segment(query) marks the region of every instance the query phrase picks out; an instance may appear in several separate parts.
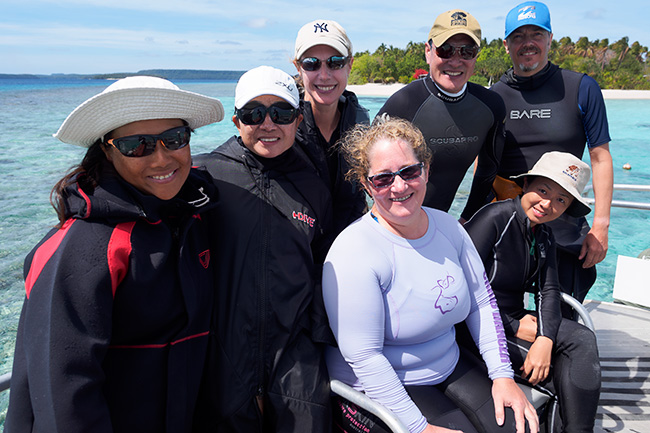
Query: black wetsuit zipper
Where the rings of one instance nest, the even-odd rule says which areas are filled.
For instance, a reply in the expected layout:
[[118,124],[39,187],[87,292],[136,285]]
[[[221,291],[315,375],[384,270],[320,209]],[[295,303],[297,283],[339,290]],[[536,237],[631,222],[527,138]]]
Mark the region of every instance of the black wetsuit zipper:
[[269,233],[265,218],[268,207],[266,206],[270,201],[268,197],[270,186],[268,172],[263,171],[260,173],[261,183],[261,200],[263,204],[261,211],[262,219],[261,230],[260,267],[258,275],[260,275],[260,286],[258,304],[259,329],[258,364],[258,387],[257,392],[259,398],[263,398],[265,391],[265,385],[266,381],[265,374],[265,347],[266,331],[267,309],[268,298],[267,294],[268,286],[267,276],[268,258]]

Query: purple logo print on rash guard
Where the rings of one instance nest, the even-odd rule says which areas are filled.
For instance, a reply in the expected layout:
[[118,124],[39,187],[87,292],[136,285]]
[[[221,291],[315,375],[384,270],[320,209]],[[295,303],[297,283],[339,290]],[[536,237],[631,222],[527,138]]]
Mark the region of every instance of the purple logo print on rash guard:
[[458,303],[458,298],[455,296],[448,297],[444,295],[444,290],[449,288],[455,281],[451,275],[447,275],[447,277],[442,279],[437,280],[437,285],[430,290],[436,291],[440,291],[437,299],[435,303],[435,308],[439,309],[443,315],[451,311],[455,308]]

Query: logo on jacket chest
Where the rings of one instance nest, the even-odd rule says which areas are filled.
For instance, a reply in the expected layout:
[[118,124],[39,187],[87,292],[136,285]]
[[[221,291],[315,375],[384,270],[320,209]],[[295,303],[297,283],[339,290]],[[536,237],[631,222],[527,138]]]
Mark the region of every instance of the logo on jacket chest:
[[458,302],[458,298],[454,295],[450,296],[446,296],[445,292],[452,287],[456,280],[450,274],[445,277],[437,280],[437,284],[430,289],[434,292],[434,297],[437,293],[437,298],[435,302],[435,306],[443,315],[451,311],[457,306]]
[[514,120],[527,119],[531,119],[535,118],[540,119],[551,119],[552,115],[552,110],[549,108],[542,109],[518,110],[510,110],[510,119]]
[[309,216],[305,213],[301,212],[293,211],[292,214],[293,219],[303,222],[309,226],[310,227],[314,227],[314,222],[315,224],[316,219]]
[[209,249],[199,253],[199,260],[202,266],[206,269],[208,269],[210,262],[210,251]]
[[[431,146],[450,145],[460,145],[460,146],[479,142],[479,136],[465,136],[461,130],[455,125],[450,125],[444,132],[444,136],[431,136],[428,140]],[[460,149],[450,150],[450,148],[446,148],[446,152],[455,152]],[[437,146],[433,151],[441,151]],[[465,150],[464,146],[461,150]]]

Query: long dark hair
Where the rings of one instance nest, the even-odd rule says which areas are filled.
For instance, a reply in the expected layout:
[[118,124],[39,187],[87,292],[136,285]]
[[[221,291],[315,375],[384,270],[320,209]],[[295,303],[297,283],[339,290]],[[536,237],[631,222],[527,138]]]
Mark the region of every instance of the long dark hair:
[[57,226],[60,229],[66,219],[66,208],[65,204],[66,194],[65,189],[76,182],[85,193],[92,193],[97,186],[104,166],[109,162],[102,148],[103,144],[100,139],[90,146],[81,163],[70,168],[63,178],[58,181],[53,188],[50,194],[50,202],[56,211],[59,222]]

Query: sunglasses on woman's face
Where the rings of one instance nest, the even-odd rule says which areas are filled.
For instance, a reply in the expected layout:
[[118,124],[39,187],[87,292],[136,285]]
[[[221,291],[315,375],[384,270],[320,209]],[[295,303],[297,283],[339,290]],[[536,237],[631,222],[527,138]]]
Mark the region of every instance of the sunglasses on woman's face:
[[371,176],[367,178],[374,188],[379,189],[388,187],[392,185],[397,175],[398,175],[405,181],[409,181],[418,178],[422,174],[424,163],[420,162],[403,168],[395,172],[387,173],[383,173]]
[[341,69],[346,65],[348,61],[348,57],[344,56],[332,56],[327,59],[321,60],[315,57],[308,57],[301,60],[300,64],[303,70],[308,71],[316,71],[320,69],[322,63],[325,63],[330,70],[337,70]]
[[237,118],[243,123],[247,125],[258,125],[263,123],[268,113],[272,122],[279,125],[286,125],[291,123],[299,116],[299,109],[295,108],[290,104],[286,102],[278,102],[267,107],[260,103],[248,104],[241,108],[235,110]]
[[479,47],[477,45],[473,44],[456,46],[456,47],[448,43],[445,43],[440,46],[435,48],[437,56],[443,59],[450,59],[458,52],[460,56],[463,60],[470,60],[476,57],[479,51]]
[[106,143],[113,146],[123,155],[127,157],[142,157],[150,155],[154,152],[156,145],[159,140],[167,150],[178,150],[188,145],[190,141],[191,130],[187,125],[170,129],[156,135],[148,134],[141,134],[128,136],[112,139],[108,139]]

